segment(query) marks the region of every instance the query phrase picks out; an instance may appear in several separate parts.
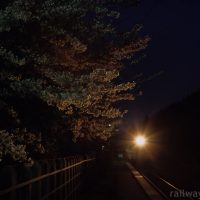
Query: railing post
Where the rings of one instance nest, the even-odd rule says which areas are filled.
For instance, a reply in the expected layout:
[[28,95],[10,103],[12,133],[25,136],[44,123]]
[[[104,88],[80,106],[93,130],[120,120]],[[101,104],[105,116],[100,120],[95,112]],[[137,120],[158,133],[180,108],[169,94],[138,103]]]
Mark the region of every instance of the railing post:
[[[38,199],[36,200],[40,200],[42,196],[42,186],[41,182],[43,181],[40,181],[42,180],[38,181],[32,184],[32,199],[34,200]],[[41,165],[37,162],[36,161],[34,165],[33,165],[31,169],[32,173],[32,178],[38,177],[42,174],[42,170]]]
[[[68,186],[67,182],[69,179],[68,173],[68,169],[64,171],[64,182],[65,184],[63,194],[63,198],[64,200],[67,195],[68,191]],[[66,168],[68,165],[68,159],[66,158],[64,158],[64,167]]]
[[[50,178],[49,176],[50,180],[50,191],[56,188],[57,176],[57,174],[52,175]],[[56,170],[56,161],[52,159],[51,161],[50,159],[48,163],[50,167],[50,172],[52,172]],[[56,198],[56,194],[55,193],[51,195],[49,199],[55,200]]]
[[[46,178],[42,180],[41,179],[42,191],[42,197],[50,191],[50,177],[48,177]],[[50,171],[50,167],[48,161],[43,161],[40,163],[42,171],[42,175],[45,174],[49,173]]]
[[[57,174],[57,187],[58,187],[64,184],[65,182],[65,171],[63,172],[61,172]],[[65,167],[65,162],[64,164],[65,160],[63,159],[57,159],[56,162],[56,168],[57,170],[62,169]],[[63,200],[64,197],[63,192],[64,194],[64,187],[62,187],[62,188],[58,190],[57,194],[57,198],[55,199],[59,200]]]
[[[75,181],[74,176],[75,178],[75,167],[73,166],[72,169],[72,183],[73,187],[72,196],[72,200],[75,200],[75,187],[76,189]],[[75,157],[72,158],[73,165],[76,163],[75,162]]]
[[[70,182],[71,178],[71,171],[70,167],[67,171],[68,175],[68,179],[67,190],[67,196],[65,197],[70,197],[69,196],[71,189],[71,180]],[[71,164],[71,159],[69,158],[67,159],[68,165],[69,167]],[[68,199],[69,198],[67,198],[67,199]]]
[[[70,175],[69,182],[70,180],[69,185],[69,194],[67,195],[71,195],[69,197],[69,199],[73,199],[71,198],[72,196],[71,192],[73,191],[73,187],[72,180],[73,176],[72,172],[72,168],[70,168],[69,171],[69,177]],[[69,166],[71,166],[73,164],[72,159],[72,157],[69,158],[69,164],[70,162]]]
[[[17,168],[18,175],[19,173],[18,179],[18,183],[21,183],[25,181],[30,180],[32,176],[31,175],[31,171],[30,167],[23,166],[19,166],[18,170]],[[22,199],[31,200],[32,186],[32,184],[28,184],[28,185],[23,187],[19,190],[17,192],[18,199]]]
[[[2,167],[0,174],[0,191],[4,190],[5,189],[13,186],[17,184],[17,174],[15,168],[11,166],[7,166],[3,168]],[[0,200],[8,200],[6,199],[12,200],[16,200],[16,192],[14,189],[13,191],[9,193],[4,195],[0,195]]]

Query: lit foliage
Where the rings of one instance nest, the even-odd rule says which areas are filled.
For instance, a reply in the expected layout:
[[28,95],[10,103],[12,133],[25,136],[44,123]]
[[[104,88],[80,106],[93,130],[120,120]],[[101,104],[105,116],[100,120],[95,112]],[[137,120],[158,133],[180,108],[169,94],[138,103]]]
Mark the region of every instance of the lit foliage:
[[33,161],[28,153],[30,149],[28,148],[34,148],[31,150],[42,154],[44,153],[44,149],[42,145],[41,144],[41,138],[36,137],[36,135],[32,133],[25,131],[27,130],[22,130],[16,129],[11,133],[4,130],[0,130],[0,161],[2,161],[5,156],[9,156],[15,161],[27,164],[28,165],[32,165],[33,163]]
[[[1,64],[0,75],[0,99],[5,102],[10,98],[14,96],[25,98],[32,96],[39,98],[50,106],[54,106],[68,117],[68,124],[74,135],[74,139],[81,138],[93,139],[98,138],[107,140],[119,124],[119,119],[128,111],[121,111],[115,105],[116,102],[123,100],[133,100],[134,98],[128,91],[134,88],[135,82],[121,83],[117,84],[113,81],[120,75],[124,60],[132,60],[134,55],[146,47],[149,41],[149,37],[139,38],[138,33],[142,26],[136,25],[130,32],[118,33],[115,29],[112,22],[120,17],[120,13],[109,8],[108,4],[99,1],[85,0],[49,0],[43,1],[31,0],[11,0],[2,4],[0,12],[0,60]],[[122,5],[129,2],[122,0],[112,4],[117,5]]]
[[[41,142],[41,134],[37,133],[37,134],[29,132],[25,129],[16,128],[12,128],[12,129],[8,131],[4,130],[0,130],[0,161],[1,161],[7,156],[8,156],[15,161],[27,164],[27,165],[31,165],[33,164],[33,160],[31,158],[29,154],[31,152],[42,154],[45,152],[44,148]],[[7,109],[9,114],[15,122],[16,124],[20,125],[20,120],[15,110],[11,108],[12,109]]]

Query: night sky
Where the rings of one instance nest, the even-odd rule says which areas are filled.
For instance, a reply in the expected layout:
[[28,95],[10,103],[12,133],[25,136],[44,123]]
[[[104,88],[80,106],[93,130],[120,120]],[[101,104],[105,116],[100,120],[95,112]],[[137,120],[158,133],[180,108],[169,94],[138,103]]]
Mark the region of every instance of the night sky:
[[152,39],[145,53],[147,54],[146,58],[141,61],[143,62],[132,68],[128,67],[124,73],[124,80],[131,80],[135,74],[142,72],[144,76],[147,76],[161,71],[165,71],[162,75],[150,81],[148,81],[142,84],[143,96],[137,98],[134,103],[128,104],[129,113],[126,118],[139,120],[143,118],[144,116],[152,114],[164,107],[174,102],[179,100],[200,88],[200,67],[200,18],[200,0],[176,0],[172,1],[166,0],[143,0],[139,7],[127,9],[122,12],[121,20],[127,22],[120,26],[123,29],[127,29],[136,23],[143,24],[142,34],[148,34]]

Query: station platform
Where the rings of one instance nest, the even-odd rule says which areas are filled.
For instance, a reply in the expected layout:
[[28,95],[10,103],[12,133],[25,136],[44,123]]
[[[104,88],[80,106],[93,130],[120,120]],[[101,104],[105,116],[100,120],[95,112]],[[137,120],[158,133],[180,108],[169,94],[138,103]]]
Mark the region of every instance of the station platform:
[[98,160],[95,167],[94,168],[94,172],[92,177],[89,177],[88,181],[86,181],[90,184],[84,186],[84,194],[82,194],[83,199],[86,200],[148,200],[150,199],[146,194],[144,190],[133,175],[128,167],[126,162],[123,160],[119,160],[115,159],[117,160]]

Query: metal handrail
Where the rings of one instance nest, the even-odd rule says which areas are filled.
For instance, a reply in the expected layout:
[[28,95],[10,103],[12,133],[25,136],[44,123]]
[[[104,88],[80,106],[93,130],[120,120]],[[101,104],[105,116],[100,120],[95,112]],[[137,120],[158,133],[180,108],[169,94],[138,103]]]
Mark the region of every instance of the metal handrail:
[[78,174],[63,184],[53,190],[49,193],[42,197],[42,200],[47,198],[51,195],[56,192],[69,183],[73,180],[75,180],[78,176],[79,178],[80,174]]
[[4,195],[8,193],[21,188],[29,185],[36,182],[48,177],[53,176],[51,175],[55,175],[61,172],[63,172],[69,169],[73,168],[82,164],[90,161],[95,160],[95,158],[90,158],[92,159],[88,159],[84,160],[72,165],[66,167],[58,170],[56,170],[52,172],[39,176],[24,182],[18,184],[6,189],[2,190],[0,190],[0,196]]

